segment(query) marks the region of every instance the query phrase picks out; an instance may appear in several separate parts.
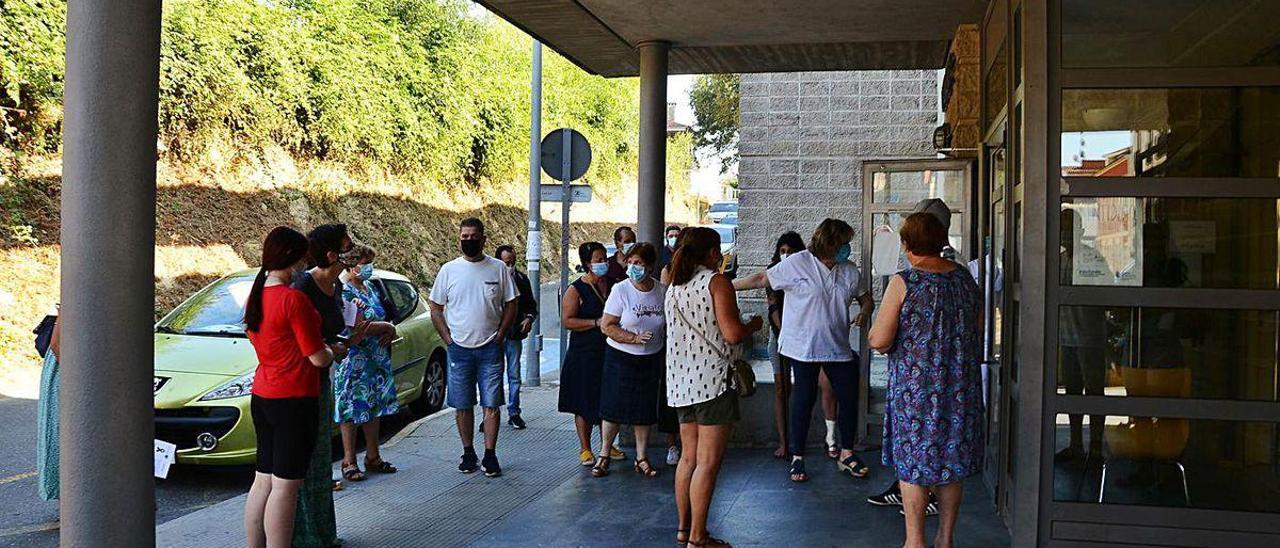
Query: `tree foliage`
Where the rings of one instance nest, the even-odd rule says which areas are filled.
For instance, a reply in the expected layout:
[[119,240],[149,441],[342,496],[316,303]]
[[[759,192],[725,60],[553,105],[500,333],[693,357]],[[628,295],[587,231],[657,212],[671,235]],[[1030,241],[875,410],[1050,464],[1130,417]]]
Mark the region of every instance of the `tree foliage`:
[[[472,186],[523,179],[528,169],[530,38],[494,16],[472,12],[465,0],[173,0],[164,2],[160,82],[160,138],[168,155],[178,162],[197,159],[215,144],[229,143],[246,155],[270,145],[280,146],[300,157],[377,165],[422,183]],[[66,0],[0,0],[0,103],[6,132],[0,145],[11,150],[56,151],[59,146]],[[593,144],[594,162],[586,179],[606,194],[636,168],[638,89],[635,79],[611,80],[590,76],[549,51],[544,66],[544,128],[572,126],[584,133]]]
[[48,137],[57,132],[61,116],[62,79],[64,71],[66,0],[0,0],[0,147],[37,151],[57,148],[57,139]]
[[737,159],[738,132],[740,123],[739,102],[739,74],[711,74],[697,77],[690,91],[690,103],[695,115],[694,141],[696,148],[709,149],[722,159],[722,172],[727,170]]

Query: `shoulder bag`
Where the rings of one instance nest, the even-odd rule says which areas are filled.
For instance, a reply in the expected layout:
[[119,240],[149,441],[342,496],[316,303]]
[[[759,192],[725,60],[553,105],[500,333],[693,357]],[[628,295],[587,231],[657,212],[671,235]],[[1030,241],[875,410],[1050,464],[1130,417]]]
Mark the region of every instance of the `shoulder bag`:
[[716,344],[701,330],[696,327],[686,318],[684,313],[679,306],[673,306],[680,321],[701,338],[704,343],[723,359],[730,362],[730,378],[731,386],[736,389],[740,397],[745,398],[752,396],[757,391],[757,381],[753,370],[749,363],[740,359],[734,359],[729,352],[723,350]]

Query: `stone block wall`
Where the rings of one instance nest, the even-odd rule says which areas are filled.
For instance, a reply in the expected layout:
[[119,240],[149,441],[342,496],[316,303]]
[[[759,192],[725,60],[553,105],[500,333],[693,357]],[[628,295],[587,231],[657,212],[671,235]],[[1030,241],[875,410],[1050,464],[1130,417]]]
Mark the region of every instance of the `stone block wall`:
[[[739,228],[738,245],[740,275],[758,272],[768,265],[777,236],[788,230],[798,231],[807,242],[820,220],[829,217],[844,219],[860,231],[862,220],[862,163],[867,160],[933,158],[932,133],[938,122],[938,71],[873,71],[746,74],[741,77],[740,100]],[[755,292],[742,297],[744,311],[764,313],[763,292]],[[860,257],[860,237],[854,240],[854,258]],[[755,344],[756,354],[762,354],[763,344]]]

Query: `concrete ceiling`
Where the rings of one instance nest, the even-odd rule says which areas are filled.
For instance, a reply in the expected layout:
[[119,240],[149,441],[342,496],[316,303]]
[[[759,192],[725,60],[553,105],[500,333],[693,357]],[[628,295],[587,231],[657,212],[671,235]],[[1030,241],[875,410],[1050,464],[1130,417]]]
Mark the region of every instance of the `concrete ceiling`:
[[638,56],[634,47],[645,41],[660,40],[672,43],[669,67],[671,74],[874,69],[911,69],[942,68],[948,44],[959,24],[980,22],[987,1],[981,0],[476,0],[480,4],[516,25],[590,72],[610,77],[638,75]]

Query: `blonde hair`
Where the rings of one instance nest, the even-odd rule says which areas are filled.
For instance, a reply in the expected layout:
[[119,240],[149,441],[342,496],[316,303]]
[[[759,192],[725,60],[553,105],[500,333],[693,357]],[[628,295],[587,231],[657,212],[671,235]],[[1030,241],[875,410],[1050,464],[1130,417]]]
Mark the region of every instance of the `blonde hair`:
[[815,256],[819,258],[833,258],[840,246],[851,241],[854,236],[854,229],[847,222],[832,218],[827,218],[822,221],[813,234],[808,250]]

